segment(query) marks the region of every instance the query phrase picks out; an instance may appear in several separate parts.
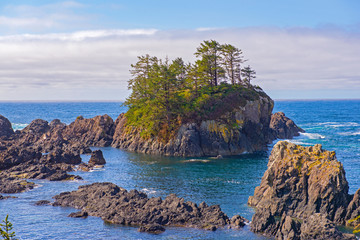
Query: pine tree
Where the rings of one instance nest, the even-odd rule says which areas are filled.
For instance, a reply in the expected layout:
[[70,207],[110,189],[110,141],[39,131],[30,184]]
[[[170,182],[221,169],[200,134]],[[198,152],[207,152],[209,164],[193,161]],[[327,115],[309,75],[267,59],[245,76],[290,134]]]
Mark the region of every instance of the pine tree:
[[219,82],[220,79],[224,77],[224,70],[220,64],[221,60],[221,46],[218,42],[214,40],[209,40],[211,41],[205,41],[197,48],[197,52],[195,54],[196,57],[200,57],[200,59],[198,63],[199,66],[202,70],[204,74],[206,74],[209,79],[210,86],[217,86]]
[[246,85],[249,86],[251,85],[251,80],[255,78],[256,78],[256,71],[251,68],[249,64],[248,66],[244,68],[241,70],[242,74],[242,75],[244,78],[244,80],[243,80]]
[[1,222],[0,225],[0,233],[4,240],[15,240],[15,231],[11,232],[13,228],[12,222],[8,221],[8,214],[3,221],[3,225]]
[[234,85],[236,82],[241,83],[241,64],[244,62],[241,50],[229,44],[225,44],[221,46],[222,64],[223,65],[226,72],[227,79]]

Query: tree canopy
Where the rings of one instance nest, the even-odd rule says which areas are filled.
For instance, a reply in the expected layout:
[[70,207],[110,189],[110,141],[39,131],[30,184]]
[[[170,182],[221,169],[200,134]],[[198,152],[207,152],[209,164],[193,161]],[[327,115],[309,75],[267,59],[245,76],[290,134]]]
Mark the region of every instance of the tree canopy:
[[194,54],[198,59],[193,63],[185,63],[181,57],[174,60],[162,59],[149,55],[139,56],[137,64],[132,64],[130,72],[132,77],[128,82],[128,88],[133,91],[124,104],[130,109],[126,112],[127,122],[127,127],[137,129],[143,138],[157,137],[161,140],[167,141],[174,136],[181,124],[189,122],[198,122],[204,119],[213,119],[231,107],[231,98],[237,98],[242,94],[249,93],[250,80],[255,78],[255,72],[249,66],[245,68],[241,66],[245,61],[241,50],[229,44],[221,44],[214,40],[202,42]]

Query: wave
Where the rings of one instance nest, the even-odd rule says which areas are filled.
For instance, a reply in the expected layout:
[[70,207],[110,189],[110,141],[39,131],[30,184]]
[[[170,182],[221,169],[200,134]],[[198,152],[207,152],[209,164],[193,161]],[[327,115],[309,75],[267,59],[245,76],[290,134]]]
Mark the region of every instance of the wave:
[[186,160],[182,161],[183,163],[192,162],[202,162],[207,163],[205,162],[210,162],[210,160],[206,159],[189,159],[191,160]]
[[14,123],[12,123],[12,127],[14,131],[15,129],[15,131],[17,130],[21,130],[24,129],[27,125],[28,127],[28,124]]
[[153,194],[157,193],[157,191],[153,189],[150,189],[144,188],[142,189],[141,190],[141,191],[147,194]]
[[342,132],[338,133],[339,135],[346,136],[356,136],[360,135],[360,131],[356,131],[358,132]]
[[310,139],[325,139],[325,136],[320,134],[314,133],[300,133],[300,136]]
[[355,127],[360,126],[360,124],[356,122],[322,122],[324,123],[320,123],[316,124],[319,125],[329,127],[335,128],[346,127]]

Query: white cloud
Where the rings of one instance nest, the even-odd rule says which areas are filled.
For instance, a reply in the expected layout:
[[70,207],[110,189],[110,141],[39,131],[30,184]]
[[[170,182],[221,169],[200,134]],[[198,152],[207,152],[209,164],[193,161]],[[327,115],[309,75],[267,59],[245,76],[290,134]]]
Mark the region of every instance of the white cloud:
[[183,30],[161,31],[153,29],[113,30],[84,31],[65,34],[23,35],[4,36],[0,38],[0,100],[22,100],[26,99],[37,100],[72,100],[107,100],[124,99],[128,93],[127,86],[130,64],[136,62],[137,56],[147,54],[173,58],[181,56],[187,61],[194,61],[193,53],[202,40],[215,39],[222,43],[230,43],[242,49],[249,64],[256,68],[258,78],[254,82],[265,89],[274,98],[300,97],[304,96],[315,98],[320,94],[339,91],[347,98],[346,91],[360,95],[360,73],[357,68],[360,61],[360,37],[346,32],[312,29],[243,28],[239,29]]
[[26,5],[8,5],[3,7],[2,11],[4,15],[0,15],[0,26],[1,28],[0,33],[6,34],[10,33],[29,32],[38,32],[40,33],[55,29],[60,30],[73,29],[76,27],[85,26],[90,17],[90,16],[82,14],[78,14],[78,10],[87,6],[73,1],[66,1],[38,6]]

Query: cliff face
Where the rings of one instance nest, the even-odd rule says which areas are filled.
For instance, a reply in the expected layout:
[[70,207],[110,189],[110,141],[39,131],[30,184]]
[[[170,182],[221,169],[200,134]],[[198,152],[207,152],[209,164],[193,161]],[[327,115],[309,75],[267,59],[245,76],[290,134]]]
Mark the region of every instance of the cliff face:
[[256,208],[256,212],[253,217],[252,222],[252,231],[267,235],[274,236],[278,239],[356,239],[352,236],[347,236],[336,230],[335,224],[346,224],[351,225],[348,220],[351,218],[355,219],[359,212],[359,200],[358,193],[351,197],[348,193],[349,188],[345,176],[345,172],[341,163],[336,159],[335,152],[323,150],[320,144],[310,147],[305,147],[284,141],[280,141],[275,145],[269,158],[268,167],[262,179],[260,186],[256,187],[254,195],[249,198],[248,204]]
[[155,138],[143,140],[135,129],[130,130],[125,127],[126,117],[122,113],[115,122],[116,127],[113,139],[112,146],[131,151],[152,154],[158,154],[170,156],[198,156],[237,155],[246,152],[252,152],[264,150],[270,139],[269,130],[269,125],[274,102],[268,97],[260,96],[257,100],[251,101],[247,101],[244,106],[239,106],[218,119],[214,120],[205,120],[198,123],[188,123],[181,126],[175,138],[166,143],[162,143]]

